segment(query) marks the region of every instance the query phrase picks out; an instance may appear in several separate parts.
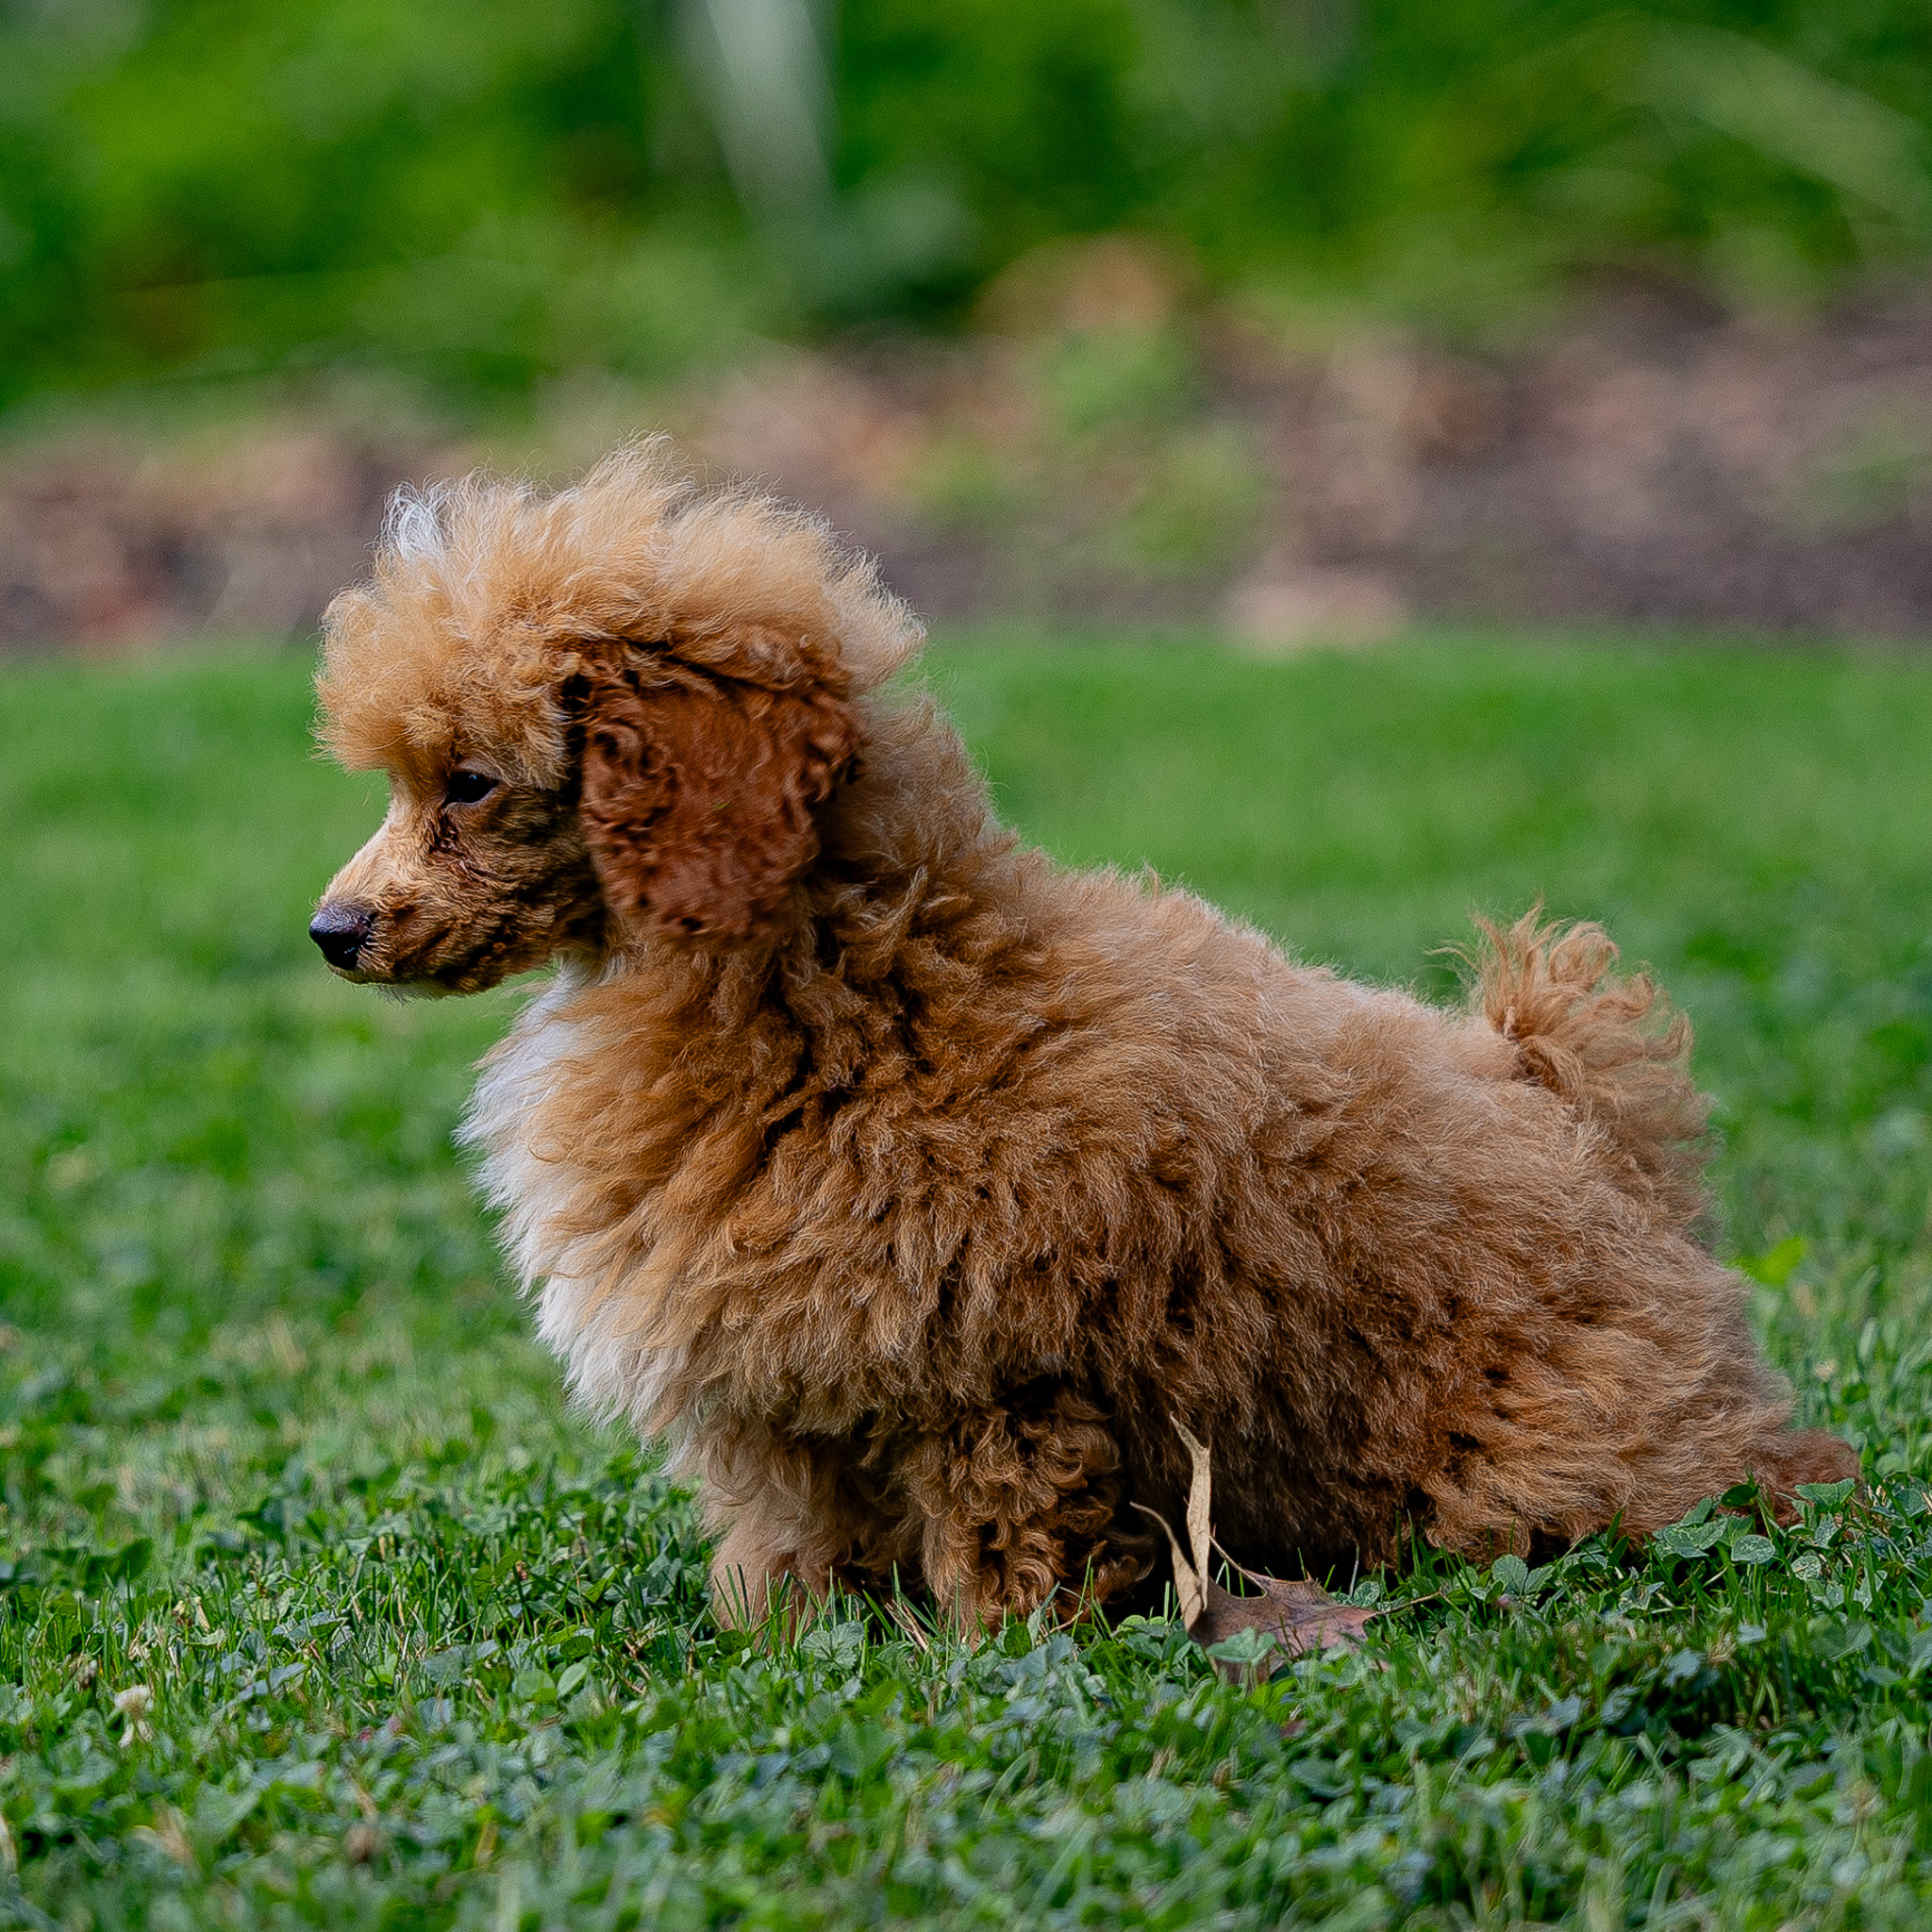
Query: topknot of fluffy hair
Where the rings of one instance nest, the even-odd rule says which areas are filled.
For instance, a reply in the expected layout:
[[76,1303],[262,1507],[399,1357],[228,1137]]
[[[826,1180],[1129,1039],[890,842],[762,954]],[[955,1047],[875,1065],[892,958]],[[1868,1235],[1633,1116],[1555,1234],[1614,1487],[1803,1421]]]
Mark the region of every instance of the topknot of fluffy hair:
[[489,474],[398,493],[390,507],[371,581],[338,597],[325,618],[324,737],[347,764],[392,764],[415,752],[433,755],[459,712],[494,738],[521,741],[534,768],[561,757],[562,726],[555,691],[586,652],[624,642],[660,647],[709,672],[784,687],[808,679],[848,698],[880,685],[917,654],[924,631],[905,605],[882,587],[871,561],[841,548],[825,523],[743,487],[706,491],[674,459],[664,437],[621,446],[576,483],[554,491]]

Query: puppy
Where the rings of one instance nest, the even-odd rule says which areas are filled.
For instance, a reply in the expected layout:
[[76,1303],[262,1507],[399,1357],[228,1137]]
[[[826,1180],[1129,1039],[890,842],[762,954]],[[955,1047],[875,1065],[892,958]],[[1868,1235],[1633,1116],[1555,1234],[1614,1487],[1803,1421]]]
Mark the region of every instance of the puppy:
[[1560,1544],[1615,1524],[1641,1535],[1750,1474],[1776,1492],[1856,1471],[1845,1443],[1786,1429],[1791,1404],[1746,1331],[1741,1283],[1693,1238],[1704,1208],[1686,1027],[1651,1024],[1657,998],[1594,927],[1489,934],[1469,1010],[1448,1010],[1299,965],[1194,897],[1116,874],[1067,874],[1004,830],[957,735],[924,698],[886,687],[919,649],[919,625],[819,525],[753,494],[699,491],[652,445],[625,451],[558,494],[489,479],[397,501],[370,582],[332,606],[320,686],[326,741],[346,764],[389,773],[388,817],[330,886],[310,931],[332,968],[353,981],[463,993],[555,961],[558,971],[487,1061],[467,1124],[516,1264],[578,1397],[671,1442],[722,1533],[713,1577],[728,1607],[757,1617],[774,1580],[917,1588],[967,1624],[1127,1591],[1152,1563],[1142,1503],[1177,1521],[1190,1470],[1174,1424],[1212,1441],[1218,1534],[1231,1555],[1262,1571],[1390,1563],[1413,1535],[1472,1556]]

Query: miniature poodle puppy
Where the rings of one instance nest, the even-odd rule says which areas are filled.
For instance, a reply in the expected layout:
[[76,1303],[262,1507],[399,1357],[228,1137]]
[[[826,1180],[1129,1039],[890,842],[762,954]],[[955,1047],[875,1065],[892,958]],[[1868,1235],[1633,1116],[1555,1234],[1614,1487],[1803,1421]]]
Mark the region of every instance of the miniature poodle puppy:
[[1640,1536],[1750,1474],[1774,1492],[1857,1470],[1844,1442],[1786,1428],[1791,1404],[1747,1333],[1741,1282],[1699,1245],[1701,1106],[1684,1072],[1688,1038],[1594,926],[1489,932],[1467,1011],[1304,967],[1193,896],[1119,873],[1066,873],[997,824],[986,784],[942,715],[893,679],[922,642],[918,624],[819,524],[752,493],[698,490],[653,444],[624,451],[557,494],[487,478],[396,503],[371,581],[332,606],[320,686],[326,741],[346,764],[389,773],[388,817],[331,884],[310,931],[333,969],[356,982],[466,993],[555,960],[558,970],[486,1062],[466,1127],[541,1326],[581,1399],[670,1442],[722,1534],[713,1578],[727,1609],[760,1615],[772,1582],[911,1587],[968,1624],[1127,1591],[1153,1562],[1142,1503],[1178,1521],[1191,1468],[1174,1424],[1212,1441],[1218,1536],[1233,1557],[1276,1574],[1399,1559],[1411,1534],[1471,1556],[1559,1544],[1616,1524]]

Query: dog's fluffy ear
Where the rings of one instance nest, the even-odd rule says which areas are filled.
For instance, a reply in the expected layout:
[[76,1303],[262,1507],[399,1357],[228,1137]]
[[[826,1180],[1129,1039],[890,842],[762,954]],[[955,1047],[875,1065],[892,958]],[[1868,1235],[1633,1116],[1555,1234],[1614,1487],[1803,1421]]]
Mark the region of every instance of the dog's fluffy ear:
[[584,726],[581,808],[586,839],[608,903],[620,916],[684,935],[743,941],[771,926],[782,910],[793,881],[818,850],[817,811],[852,761],[858,736],[850,705],[817,686],[768,687],[677,666],[607,673],[588,680],[582,697]]

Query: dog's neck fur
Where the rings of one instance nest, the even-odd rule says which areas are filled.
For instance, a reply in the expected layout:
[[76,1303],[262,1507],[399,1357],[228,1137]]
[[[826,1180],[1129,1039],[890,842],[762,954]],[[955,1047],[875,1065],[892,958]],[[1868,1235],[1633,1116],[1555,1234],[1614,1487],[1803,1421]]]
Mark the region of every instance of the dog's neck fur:
[[729,1039],[734,1061],[747,999],[793,1015],[804,1033],[817,1032],[825,1017],[818,983],[830,980],[859,1000],[880,996],[895,1007],[909,947],[926,969],[959,941],[978,952],[993,934],[978,930],[976,946],[965,934],[991,920],[1002,939],[1018,938],[1015,915],[1031,895],[1014,896],[1015,873],[1029,870],[1014,834],[997,823],[987,783],[949,723],[927,703],[869,706],[862,760],[821,815],[822,848],[798,882],[782,926],[754,943],[721,948],[675,938],[621,936],[595,971],[654,1007],[665,995],[686,1002],[686,1049],[700,1051],[707,1033]]

